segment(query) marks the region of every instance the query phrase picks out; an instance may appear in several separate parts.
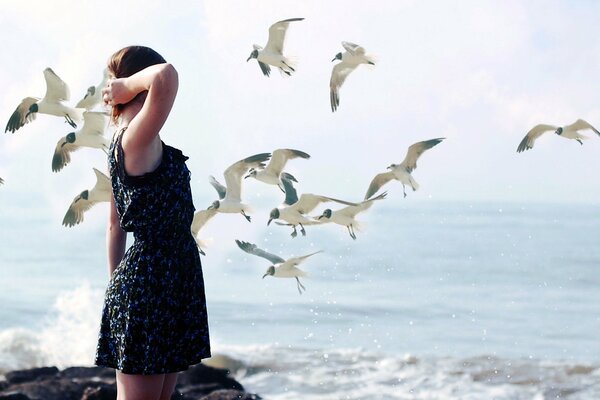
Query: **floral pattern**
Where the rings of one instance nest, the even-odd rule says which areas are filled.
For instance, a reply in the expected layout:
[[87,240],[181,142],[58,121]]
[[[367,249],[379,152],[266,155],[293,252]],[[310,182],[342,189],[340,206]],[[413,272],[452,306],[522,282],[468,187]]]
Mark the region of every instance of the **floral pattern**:
[[211,355],[203,275],[199,253],[190,229],[195,209],[192,200],[189,171],[185,163],[188,158],[181,151],[162,142],[163,156],[159,166],[152,172],[139,176],[129,176],[124,168],[121,140],[125,128],[116,132],[110,147],[108,160],[112,187],[121,227],[134,235],[134,243],[127,249],[122,260],[113,273],[106,290],[94,365],[114,368],[128,374],[157,374],[183,371]]

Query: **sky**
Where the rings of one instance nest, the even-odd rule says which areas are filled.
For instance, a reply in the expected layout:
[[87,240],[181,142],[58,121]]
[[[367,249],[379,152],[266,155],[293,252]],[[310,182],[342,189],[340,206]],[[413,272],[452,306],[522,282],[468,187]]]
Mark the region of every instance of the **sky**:
[[[70,86],[72,105],[83,96],[88,86],[99,83],[106,61],[113,52],[132,43],[150,46],[163,55],[179,72],[180,85],[176,103],[160,135],[166,143],[182,149],[189,158],[196,209],[208,206],[217,196],[206,180],[210,174],[223,181],[222,172],[231,164],[250,155],[284,147],[303,150],[311,155],[311,160],[292,160],[287,169],[299,179],[298,193],[308,192],[357,201],[361,200],[372,177],[392,163],[402,162],[409,144],[443,136],[446,140],[422,156],[413,175],[422,187],[404,200],[399,182],[388,184],[388,204],[433,201],[554,202],[574,204],[600,202],[600,181],[594,177],[600,169],[600,138],[591,132],[584,146],[549,133],[540,139],[533,150],[517,155],[516,147],[530,128],[539,123],[566,125],[581,117],[600,129],[600,94],[595,85],[600,65],[600,37],[595,33],[600,3],[589,1],[472,2],[412,1],[181,1],[174,4],[160,1],[47,2],[33,1],[4,3],[0,21],[0,35],[3,39],[3,61],[0,65],[0,122],[5,124],[23,97],[44,95],[43,68],[50,67]],[[15,133],[0,133],[0,175],[6,182],[0,189],[0,204],[17,204],[24,196],[36,199],[36,207],[53,215],[59,223],[74,196],[94,185],[92,166],[106,171],[106,156],[98,150],[82,149],[72,155],[72,163],[56,174],[49,168],[57,140],[73,130],[59,118],[42,115]],[[263,76],[255,60],[246,62],[254,44],[266,45],[270,24],[293,16],[306,18],[290,25],[284,52],[297,59],[297,73],[287,78],[274,71],[269,78]],[[335,54],[342,51],[341,41],[357,42],[378,59],[375,67],[359,66],[340,90],[341,104],[336,114],[330,111],[328,85]],[[280,191],[257,182],[245,181],[243,195],[246,201],[274,207],[283,201]],[[104,221],[109,207],[105,203],[89,213],[94,221]],[[111,138],[114,128],[109,127],[106,134]]]

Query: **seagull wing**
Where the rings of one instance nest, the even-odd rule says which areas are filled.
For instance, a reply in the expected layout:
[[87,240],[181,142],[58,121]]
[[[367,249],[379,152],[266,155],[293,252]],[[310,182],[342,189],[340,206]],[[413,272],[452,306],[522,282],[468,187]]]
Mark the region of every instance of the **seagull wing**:
[[209,175],[209,183],[214,187],[218,194],[220,200],[224,199],[226,195],[227,189],[224,185],[217,181],[215,177],[211,175],[210,177]]
[[324,251],[320,250],[306,255],[290,258],[281,266],[284,269],[294,267],[300,264],[308,258],[316,254],[323,252]]
[[243,175],[246,174],[249,168],[264,168],[265,166],[264,162],[268,161],[272,153],[261,153],[246,158],[235,163],[226,169],[224,173],[226,184],[226,199],[241,202],[241,184]]
[[596,134],[600,135],[600,131],[599,131],[586,121],[582,119],[578,119],[576,122],[564,128],[567,130],[576,130],[574,131],[589,129],[593,130]]
[[290,149],[278,149],[272,152],[272,157],[267,166],[266,169],[272,171],[274,175],[279,176],[282,172],[288,160],[296,158],[303,158],[307,159],[311,157],[306,153],[298,150]]
[[406,157],[400,165],[404,167],[409,173],[416,169],[417,165],[416,163],[419,157],[427,150],[435,146],[446,138],[437,138],[433,139],[419,142],[412,145],[408,149]]
[[70,98],[70,92],[67,84],[58,77],[51,68],[46,68],[44,71],[44,75],[47,87],[46,94],[44,98],[50,101],[68,101]]
[[40,99],[32,97],[25,97],[17,107],[9,119],[5,129],[5,133],[9,131],[13,133],[27,123],[35,119],[37,113],[32,113],[28,115],[30,106],[34,104]]
[[64,217],[62,224],[65,226],[71,227],[82,222],[84,218],[84,213],[97,203],[110,201],[111,191],[110,181],[107,176],[95,168],[93,168],[96,175],[97,181],[94,187],[90,190],[85,190],[75,197]]
[[380,189],[384,185],[395,178],[393,172],[389,171],[390,172],[386,172],[378,174],[374,177],[369,186],[366,194],[364,199],[368,199]]
[[202,210],[195,212],[191,226],[191,231],[194,237],[196,237],[201,229],[207,222],[209,220],[216,215],[218,209],[210,209]]
[[306,194],[302,194],[298,201],[291,206],[292,207],[301,214],[305,214],[309,213],[316,208],[319,204],[332,201],[348,205],[356,206],[358,204],[346,201],[319,195],[310,194],[304,193]]
[[271,69],[269,65],[257,60],[258,63],[261,70],[265,76],[269,76],[271,71]]
[[338,107],[340,102],[339,97],[339,89],[343,84],[349,74],[357,68],[357,64],[351,64],[343,62],[340,62],[333,67],[331,76],[330,81],[330,100],[332,112],[336,111]]
[[362,202],[355,206],[348,206],[336,211],[336,213],[347,216],[353,218],[358,214],[367,210],[370,208],[374,201],[384,199],[388,192],[384,192],[378,196]]
[[363,56],[365,53],[365,49],[362,47],[356,44],[349,42],[342,41],[342,45],[346,51],[347,51],[353,55]]
[[70,153],[78,149],[80,147],[66,141],[66,136],[58,140],[52,160],[52,172],[58,172],[63,168],[71,161],[70,157]]
[[529,149],[533,148],[535,140],[543,134],[543,133],[557,129],[557,127],[555,126],[544,124],[538,124],[531,129],[526,135],[520,143],[517,149],[518,154],[519,153]]
[[93,112],[87,111],[83,113],[84,118],[84,122],[83,126],[80,131],[81,134],[94,134],[102,136],[104,135],[105,129],[107,127],[108,117],[104,112]]
[[99,199],[96,201],[109,201],[112,190],[111,181],[109,177],[97,169],[93,168],[97,180],[95,186],[91,189],[92,195],[90,196]]
[[282,54],[286,33],[290,22],[301,21],[305,18],[291,18],[285,20],[279,21],[273,24],[269,29],[269,38],[264,50],[271,53]]
[[5,183],[4,182],[4,181],[1,177],[0,179],[0,185]]
[[247,242],[241,241],[236,239],[235,241],[239,248],[249,254],[255,255],[264,258],[268,260],[274,264],[284,263],[285,261],[284,259],[276,255],[267,252],[259,248],[254,244]]
[[285,193],[285,197],[284,204],[289,205],[287,206],[295,204],[298,200],[297,192],[293,185],[292,181],[282,175],[281,181],[283,185]]
[[77,104],[75,108],[84,108],[90,110],[100,103],[101,99],[101,90],[105,87],[109,76],[106,68],[103,72],[103,78],[98,86],[90,86],[87,90],[85,95]]

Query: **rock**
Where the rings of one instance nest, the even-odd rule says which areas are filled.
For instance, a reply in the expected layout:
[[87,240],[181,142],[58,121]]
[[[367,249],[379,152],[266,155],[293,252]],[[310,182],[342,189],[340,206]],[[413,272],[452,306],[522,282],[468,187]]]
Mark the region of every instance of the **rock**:
[[15,392],[10,392],[12,393],[0,394],[0,400],[31,400],[29,397],[21,393]]
[[242,391],[226,389],[222,389],[214,391],[208,395],[200,398],[200,400],[258,400],[262,399],[260,396]]
[[56,375],[59,371],[57,367],[54,366],[50,367],[42,367],[23,370],[17,370],[6,373],[5,376],[9,384],[13,384],[33,381],[39,378],[45,378]]
[[117,392],[116,385],[113,385],[105,383],[99,383],[98,385],[86,387],[80,400],[116,400],[117,396]]
[[9,390],[19,392],[27,396],[32,399],[47,400],[80,400],[84,389],[81,384],[70,380],[62,380],[50,378],[51,379],[40,380],[12,385]]
[[198,364],[191,367],[187,370],[179,374],[176,387],[179,388],[186,386],[200,384],[216,384],[223,389],[233,389],[241,391],[245,391],[243,387],[239,382],[228,376],[230,375],[229,370],[209,367],[202,364]]
[[57,377],[62,378],[87,378],[85,379],[94,378],[115,378],[115,370],[110,368],[100,367],[70,367],[58,372]]

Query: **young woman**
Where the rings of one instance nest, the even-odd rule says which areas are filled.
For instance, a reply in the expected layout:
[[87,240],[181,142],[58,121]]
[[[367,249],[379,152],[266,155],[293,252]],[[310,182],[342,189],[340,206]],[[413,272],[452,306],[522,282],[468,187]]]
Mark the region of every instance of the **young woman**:
[[[178,75],[174,67],[153,50],[142,45],[122,48],[109,59],[108,68],[112,78],[102,92],[105,104],[112,107],[112,121],[118,127],[111,143],[108,160],[113,193],[107,230],[107,248],[110,279],[105,296],[95,364],[116,369],[118,400],[170,400],[179,372],[211,356],[202,268],[196,244],[190,230],[194,210],[190,186],[190,173],[185,163],[188,158],[180,150],[165,144],[158,135],[173,106],[178,87]],[[127,232],[133,232],[134,243],[125,251]]]

